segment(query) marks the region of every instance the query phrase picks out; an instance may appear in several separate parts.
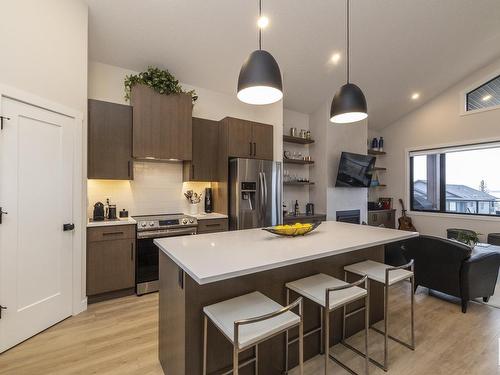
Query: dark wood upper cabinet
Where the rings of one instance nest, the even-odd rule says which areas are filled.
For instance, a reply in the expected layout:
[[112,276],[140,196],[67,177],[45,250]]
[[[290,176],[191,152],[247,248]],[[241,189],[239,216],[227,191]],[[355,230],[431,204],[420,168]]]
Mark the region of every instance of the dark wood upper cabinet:
[[253,148],[254,147],[253,153],[255,159],[273,160],[273,127],[269,125],[254,123],[252,126]]
[[104,179],[127,180],[133,179],[132,152],[132,107],[118,104],[95,100],[88,100],[88,179]]
[[193,118],[192,125],[193,132],[192,141],[192,161],[184,161],[183,177],[184,181],[217,181],[217,167],[219,140],[219,122],[200,118]]
[[131,103],[133,107],[133,158],[144,159],[152,158],[159,159],[165,159],[192,160],[192,97],[188,94],[163,95],[144,85],[137,85],[132,88],[131,97]]
[[258,159],[273,160],[273,126],[240,119],[227,117],[221,121],[227,129],[227,153],[229,157],[254,158]]

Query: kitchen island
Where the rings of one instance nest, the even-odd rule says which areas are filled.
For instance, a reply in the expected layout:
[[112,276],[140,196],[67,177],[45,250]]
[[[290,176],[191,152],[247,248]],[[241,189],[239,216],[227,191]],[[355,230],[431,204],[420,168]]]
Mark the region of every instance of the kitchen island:
[[[324,222],[318,229],[306,236],[293,238],[279,237],[258,229],[190,236],[156,239],[155,243],[160,249],[159,359],[166,374],[202,374],[202,307],[254,291],[259,291],[285,306],[285,283],[320,272],[339,278],[344,278],[343,266],[368,259],[384,262],[384,244],[416,237],[418,233],[335,222]],[[284,368],[284,334],[260,344],[259,367],[260,374],[280,374]],[[208,345],[208,373],[230,366],[232,362],[232,346],[215,328],[210,326]],[[370,308],[370,319],[372,323],[383,319],[383,288],[374,284],[371,289]],[[318,306],[305,302],[305,332],[320,325],[320,312]],[[306,338],[304,346],[305,360],[320,352],[320,339],[318,333]],[[347,336],[363,329],[363,316],[353,316],[347,323]],[[332,344],[339,341],[341,329],[341,316],[340,311],[333,313]],[[290,347],[290,366],[296,364],[296,347]],[[242,369],[241,374],[253,374],[252,365]],[[241,353],[240,360],[252,355],[250,351]]]

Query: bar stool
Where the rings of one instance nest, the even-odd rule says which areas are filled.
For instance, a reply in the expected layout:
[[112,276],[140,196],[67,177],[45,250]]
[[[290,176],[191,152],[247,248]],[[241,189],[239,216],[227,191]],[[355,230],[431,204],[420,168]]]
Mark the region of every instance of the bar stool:
[[[208,320],[233,344],[233,363],[232,368],[221,375],[231,374],[238,375],[239,368],[254,363],[255,374],[258,375],[258,344],[294,327],[299,326],[299,362],[300,374],[303,375],[303,305],[302,297],[284,307],[259,292],[254,292],[214,304],[203,308],[204,319],[203,348],[203,375],[207,375],[207,334]],[[240,365],[238,357],[239,353],[254,346],[255,356]],[[299,305],[299,316],[290,310]]]
[[[345,275],[345,280],[347,280],[347,273],[349,272],[354,274],[368,277],[368,289],[372,281],[383,284],[384,288],[384,332],[374,327],[369,327],[378,333],[384,335],[384,361],[381,363],[371,358],[370,359],[371,362],[385,371],[388,371],[388,338],[412,350],[415,350],[414,304],[414,292],[415,288],[414,269],[414,259],[404,265],[398,267],[394,267],[381,263],[370,260],[365,261],[350,265],[344,267]],[[388,318],[389,304],[389,288],[398,283],[409,279],[411,283],[411,341],[409,344],[389,334]],[[410,267],[410,271],[406,270]]]
[[[332,311],[342,307],[343,308],[353,302],[363,299],[366,301],[364,306],[349,313],[347,317],[352,316],[362,311],[365,311],[365,354],[356,350],[355,353],[359,354],[365,358],[365,374],[368,375],[369,371],[368,339],[369,323],[369,292],[367,286],[367,278],[365,275],[362,279],[350,284],[328,275],[322,274],[318,274],[285,284],[287,303],[289,303],[290,294],[290,290],[315,303],[321,307],[322,315],[321,327],[312,330],[302,335],[306,337],[318,331],[322,332],[322,346],[324,346],[325,362],[325,375],[328,371],[329,358],[352,374],[358,374],[335,357],[330,352],[330,338],[329,331],[330,321],[329,316]],[[286,337],[286,358],[285,373],[288,373],[288,347],[297,340],[289,340],[289,333],[287,330]],[[365,284],[365,289],[358,287],[362,284]]]

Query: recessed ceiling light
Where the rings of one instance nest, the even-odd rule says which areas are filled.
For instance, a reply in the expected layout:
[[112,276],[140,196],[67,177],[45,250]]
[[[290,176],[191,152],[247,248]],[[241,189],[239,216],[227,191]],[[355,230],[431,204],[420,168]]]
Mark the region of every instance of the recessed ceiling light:
[[269,19],[265,16],[261,16],[258,20],[257,24],[259,28],[263,29],[267,27],[269,23]]
[[418,100],[420,97],[420,93],[416,93],[418,92],[414,93],[413,93],[411,97],[412,100]]
[[335,53],[331,56],[330,60],[332,64],[337,65],[339,62],[341,58],[341,54],[339,53]]
[[491,99],[492,97],[492,96],[488,94],[489,95],[485,95],[482,99],[482,101],[487,101]]

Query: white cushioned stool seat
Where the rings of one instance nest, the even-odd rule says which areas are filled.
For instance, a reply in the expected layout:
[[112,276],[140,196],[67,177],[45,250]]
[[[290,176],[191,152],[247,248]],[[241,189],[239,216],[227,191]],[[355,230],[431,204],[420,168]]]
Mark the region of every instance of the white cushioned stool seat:
[[[203,308],[204,312],[213,323],[227,338],[234,346],[234,322],[240,320],[252,318],[274,312],[284,307],[259,292],[254,292],[248,294],[214,304]],[[263,321],[240,326],[237,347],[240,349],[252,346],[261,340],[269,337],[274,334],[296,325],[300,323],[300,316],[290,311],[288,311],[280,315]]]
[[[287,288],[324,307],[325,307],[326,289],[328,288],[349,285],[346,282],[328,275],[321,273],[285,284]],[[337,291],[330,292],[330,310],[334,309],[361,298],[367,295],[367,291],[364,289],[356,286],[353,287]]]
[[[385,284],[385,273],[387,268],[392,268],[392,266],[370,260],[365,261],[346,266],[345,265],[344,270],[362,276],[367,275],[369,279]],[[404,269],[400,269],[389,272],[389,285],[393,285],[393,284],[403,280],[409,278],[413,275],[413,272]]]

